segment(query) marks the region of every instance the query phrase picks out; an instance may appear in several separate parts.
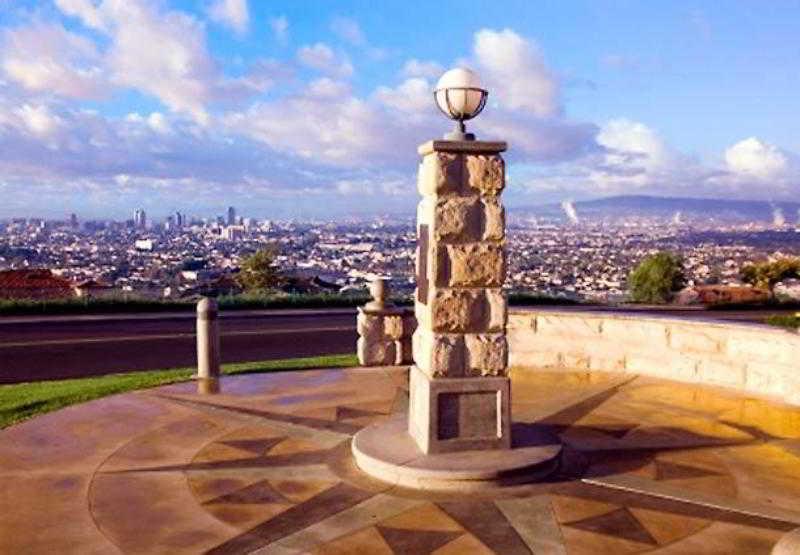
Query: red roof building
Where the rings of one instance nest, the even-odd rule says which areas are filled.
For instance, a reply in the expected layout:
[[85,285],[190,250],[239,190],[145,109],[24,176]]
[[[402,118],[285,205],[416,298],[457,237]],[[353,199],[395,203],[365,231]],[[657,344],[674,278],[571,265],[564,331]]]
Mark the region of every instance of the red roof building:
[[732,303],[755,304],[766,302],[769,298],[769,292],[758,288],[738,286],[714,285],[696,285],[698,286],[689,287],[681,291],[677,296],[676,303],[682,305],[698,304],[709,305],[728,304]]
[[28,270],[12,270],[0,271],[0,298],[11,299],[45,299],[66,298],[75,296],[72,283],[66,279],[55,275],[48,269],[30,269]]

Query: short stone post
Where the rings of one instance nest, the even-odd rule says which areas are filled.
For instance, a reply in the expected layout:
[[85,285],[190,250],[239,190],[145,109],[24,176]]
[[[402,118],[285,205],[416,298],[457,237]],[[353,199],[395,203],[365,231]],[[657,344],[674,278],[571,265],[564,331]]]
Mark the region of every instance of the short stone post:
[[797,555],[800,551],[800,527],[787,533],[783,536],[780,539],[773,547],[771,551],[771,555]]
[[197,336],[197,373],[195,377],[197,381],[197,393],[202,394],[219,393],[220,359],[220,340],[218,322],[218,306],[216,300],[205,297],[197,303],[197,320],[196,324]]
[[409,432],[423,453],[439,453],[478,449],[510,449],[510,383],[507,372],[508,351],[506,337],[507,306],[501,289],[506,275],[504,208],[499,197],[505,186],[504,161],[500,155],[506,148],[505,142],[461,141],[435,141],[422,144],[418,151],[423,157],[418,176],[418,186],[422,199],[418,207],[417,286],[415,308],[418,326],[413,338],[413,365],[410,374]]
[[357,345],[357,352],[359,364],[363,366],[389,366],[410,363],[411,359],[411,349],[410,332],[407,325],[408,317],[408,311],[387,303],[388,287],[385,280],[378,278],[371,282],[369,288],[374,299],[358,309],[357,326],[359,337]]

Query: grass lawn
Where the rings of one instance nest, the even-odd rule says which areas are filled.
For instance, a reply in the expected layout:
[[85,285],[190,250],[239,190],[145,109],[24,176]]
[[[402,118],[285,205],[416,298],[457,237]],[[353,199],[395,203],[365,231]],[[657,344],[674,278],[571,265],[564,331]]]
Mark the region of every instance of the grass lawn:
[[767,317],[764,321],[768,324],[793,329],[800,329],[800,313],[793,315],[775,315]]
[[[195,368],[175,368],[177,369],[158,370],[75,379],[24,383],[0,386],[0,429],[34,416],[59,409],[71,405],[114,394],[189,380],[194,372]],[[228,375],[296,370],[315,368],[326,368],[354,366],[358,364],[355,355],[329,355],[324,356],[228,364],[222,366],[223,374]]]

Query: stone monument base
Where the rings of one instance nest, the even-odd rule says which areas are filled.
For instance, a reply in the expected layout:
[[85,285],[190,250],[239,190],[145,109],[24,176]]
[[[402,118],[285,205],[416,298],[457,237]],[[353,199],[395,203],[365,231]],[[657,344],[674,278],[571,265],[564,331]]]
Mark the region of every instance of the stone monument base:
[[510,381],[508,377],[432,378],[415,366],[411,366],[409,376],[409,412],[408,431],[414,439],[422,452],[430,454],[470,450],[507,449],[511,447],[510,421]]
[[404,487],[416,489],[469,491],[502,487],[541,480],[557,469],[562,447],[557,437],[545,430],[532,427],[515,434],[515,441],[511,448],[485,449],[443,453],[426,454],[421,451],[408,431],[408,414],[399,414],[384,422],[367,427],[356,434],[352,443],[352,450],[357,466],[366,473],[380,480]]

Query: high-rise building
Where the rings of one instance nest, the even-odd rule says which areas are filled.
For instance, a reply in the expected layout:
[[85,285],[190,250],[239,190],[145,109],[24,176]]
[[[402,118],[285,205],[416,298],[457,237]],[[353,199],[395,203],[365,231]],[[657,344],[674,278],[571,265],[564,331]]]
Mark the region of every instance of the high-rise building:
[[227,212],[227,225],[231,226],[232,225],[236,225],[236,211],[234,207],[233,206],[229,206]]
[[176,211],[174,215],[174,221],[177,228],[180,228],[184,226],[186,222],[185,221],[185,216],[178,211]]
[[79,226],[79,224],[77,216],[74,212],[70,216],[70,227],[76,230]]
[[137,229],[142,229],[146,228],[146,212],[142,209],[136,209],[134,212],[134,227],[139,228]]

